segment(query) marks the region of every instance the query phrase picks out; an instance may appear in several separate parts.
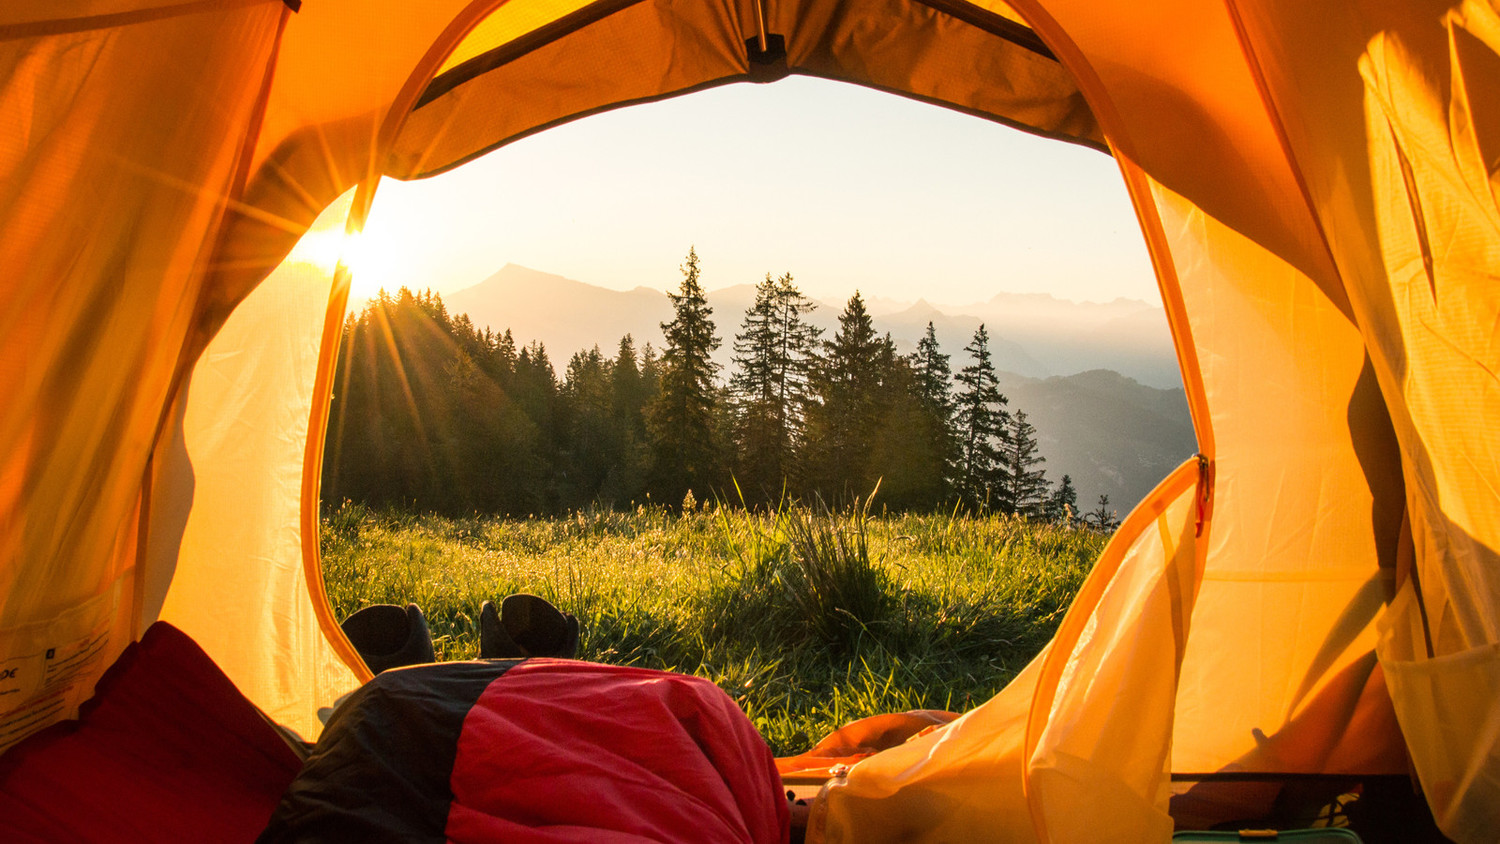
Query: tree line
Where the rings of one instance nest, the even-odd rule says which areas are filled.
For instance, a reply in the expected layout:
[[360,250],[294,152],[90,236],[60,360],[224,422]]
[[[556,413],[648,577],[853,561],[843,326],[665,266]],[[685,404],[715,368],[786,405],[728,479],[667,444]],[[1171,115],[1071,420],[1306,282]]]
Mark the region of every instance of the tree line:
[[[699,257],[689,250],[660,352],[626,335],[609,355],[596,346],[571,356],[560,380],[542,343],[518,345],[511,333],[477,328],[466,315],[449,315],[439,295],[402,289],[393,297],[384,292],[346,320],[324,460],[324,496],[452,513],[553,514],[594,506],[623,508],[651,502],[673,507],[714,498],[753,507],[772,506],[789,497],[839,502],[867,496],[878,487],[877,506],[903,510],[960,508],[1048,519],[1073,519],[1077,498],[1068,475],[1055,487],[1046,479],[1036,430],[1000,391],[984,325],[973,335],[957,373],[939,347],[931,322],[913,354],[899,355],[890,336],[878,334],[859,292],[849,299],[830,338],[806,319],[816,306],[787,274],[762,280],[733,340],[732,371],[724,378],[712,357],[722,341],[700,281]],[[1107,500],[1093,516],[1108,525]]]

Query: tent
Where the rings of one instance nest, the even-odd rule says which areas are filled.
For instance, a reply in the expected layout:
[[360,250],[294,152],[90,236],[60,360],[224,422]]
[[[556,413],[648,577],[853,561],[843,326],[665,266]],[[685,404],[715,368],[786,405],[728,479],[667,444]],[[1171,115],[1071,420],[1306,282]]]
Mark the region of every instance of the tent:
[[1169,316],[1202,455],[1173,473],[1125,519],[1048,649],[1000,695],[949,726],[862,761],[827,784],[810,833],[826,841],[1029,840],[1165,839],[1172,782],[1208,775],[1404,774],[1413,770],[1442,830],[1459,841],[1491,840],[1500,825],[1500,414],[1500,12],[1483,0],[1311,3],[1282,0],[1166,0],[1131,5],[1059,0],[21,0],[0,6],[0,696],[4,746],[73,713],[120,651],[159,618],[185,630],[265,713],[312,738],[321,727],[315,711],[368,678],[328,610],[317,559],[318,470],[348,272],[293,251],[308,229],[358,232],[381,174],[412,179],[443,171],[508,141],[596,111],[736,81],[771,82],[791,72],[844,80],[928,101],[1114,155],[1137,210]]

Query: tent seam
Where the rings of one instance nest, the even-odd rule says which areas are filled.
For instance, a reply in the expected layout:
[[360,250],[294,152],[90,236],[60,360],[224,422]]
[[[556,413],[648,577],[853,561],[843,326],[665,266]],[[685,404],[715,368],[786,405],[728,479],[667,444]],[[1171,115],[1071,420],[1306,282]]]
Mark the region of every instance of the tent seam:
[[143,10],[21,23],[0,26],[0,41],[17,40],[86,32],[154,22],[214,11],[223,11],[273,2],[280,3],[284,0],[195,0],[189,2]]
[[1305,175],[1297,162],[1285,124],[1268,84],[1258,54],[1250,40],[1248,32],[1235,0],[1224,0],[1225,7],[1254,83],[1285,160],[1303,201],[1333,273],[1344,295],[1344,311],[1357,329],[1360,324],[1349,299],[1348,291],[1321,217],[1317,212]]

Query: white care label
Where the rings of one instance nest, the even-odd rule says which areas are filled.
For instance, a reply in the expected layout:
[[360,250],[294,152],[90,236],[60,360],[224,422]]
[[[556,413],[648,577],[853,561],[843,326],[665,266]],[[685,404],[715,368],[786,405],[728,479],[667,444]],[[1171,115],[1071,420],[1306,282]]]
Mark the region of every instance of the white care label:
[[103,656],[108,637],[107,628],[101,627],[86,637],[48,649],[42,655],[43,674],[42,679],[43,689],[49,689],[76,680],[78,676],[97,666]]
[[100,628],[87,637],[60,643],[32,656],[7,660],[0,668],[0,725],[0,751],[55,722],[74,715],[78,706],[92,690],[93,683],[102,671],[101,664],[108,638],[107,628]]
[[92,694],[95,684],[105,669],[113,612],[117,603],[117,590],[113,589],[49,621],[0,633],[6,651],[0,661],[0,753],[25,737],[57,722],[77,715],[78,706]]
[[41,655],[13,658],[0,663],[0,714],[8,713],[21,705],[40,689],[45,672],[44,661]]

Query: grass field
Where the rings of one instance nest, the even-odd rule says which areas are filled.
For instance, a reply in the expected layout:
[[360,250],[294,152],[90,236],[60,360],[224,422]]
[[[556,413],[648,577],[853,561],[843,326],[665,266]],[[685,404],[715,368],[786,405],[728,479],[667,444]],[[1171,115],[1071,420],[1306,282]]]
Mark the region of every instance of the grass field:
[[440,661],[477,657],[479,604],[516,592],[535,592],[578,616],[583,625],[580,659],[681,671],[711,679],[738,701],[778,755],[799,753],[841,724],[870,714],[919,708],[965,710],[995,694],[1045,644],[1106,541],[1103,534],[999,516],[870,515],[795,507],[764,515],[729,509],[676,515],[661,509],[586,513],[555,519],[442,518],[344,505],[324,519],[322,547],[328,594],[340,618],[370,603],[419,603],[429,619]]

